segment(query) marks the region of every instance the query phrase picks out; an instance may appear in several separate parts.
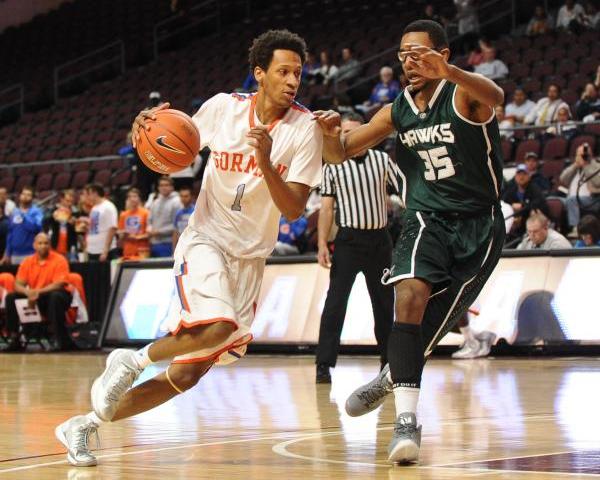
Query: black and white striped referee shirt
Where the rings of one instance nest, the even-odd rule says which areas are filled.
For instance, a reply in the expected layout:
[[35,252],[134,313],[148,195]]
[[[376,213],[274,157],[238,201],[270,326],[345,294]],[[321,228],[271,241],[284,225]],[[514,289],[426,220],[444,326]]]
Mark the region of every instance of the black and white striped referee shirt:
[[384,152],[369,149],[363,158],[355,158],[349,159],[340,164],[325,164],[323,168],[321,191],[321,195],[335,197],[337,205],[336,221],[340,227],[345,227],[357,229],[378,229],[385,228],[387,224],[387,218],[386,197],[387,185],[391,186],[393,191],[402,197],[399,181],[403,182],[403,174],[393,160]]

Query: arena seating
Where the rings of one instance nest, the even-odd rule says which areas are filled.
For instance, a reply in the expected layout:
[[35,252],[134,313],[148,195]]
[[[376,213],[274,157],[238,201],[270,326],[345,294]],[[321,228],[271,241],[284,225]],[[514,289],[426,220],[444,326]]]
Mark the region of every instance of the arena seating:
[[[389,35],[389,30],[418,16],[418,8],[408,12],[400,7],[404,2],[384,1],[368,5],[358,0],[335,0],[326,2],[293,0],[285,9],[278,3],[269,8],[259,1],[251,23],[230,24],[220,35],[197,39],[184,48],[161,54],[159,61],[127,71],[117,79],[93,85],[82,94],[60,100],[50,108],[25,114],[18,122],[0,129],[0,162],[9,164],[115,154],[125,140],[133,116],[146,105],[148,93],[156,89],[176,108],[190,112],[192,100],[205,99],[220,91],[231,91],[241,84],[247,72],[247,48],[252,38],[269,27],[289,27],[303,35],[313,51],[330,50],[337,62],[343,46],[353,46],[357,59],[364,59],[393,46],[396,39]],[[20,35],[30,35],[38,46],[53,38],[52,57],[44,58],[40,65],[53,65],[127,32],[132,38],[143,39],[152,25],[168,14],[168,2],[102,0],[93,3],[77,1],[27,25],[5,33],[11,41],[1,41],[2,49],[18,44]],[[531,39],[527,37],[502,37],[496,43],[500,57],[509,65],[510,79],[500,83],[509,98],[517,85],[523,85],[534,101],[540,98],[550,80],[564,85],[563,97],[572,107],[579,97],[581,88],[591,79],[600,58],[600,39],[597,32],[586,32],[578,36],[565,33],[555,33]],[[131,181],[131,172],[116,164],[104,165],[95,162],[71,167],[56,165],[50,173],[44,167],[13,171],[14,179],[3,175],[0,184],[15,192],[25,183],[33,183],[43,190],[70,187],[79,188],[91,179],[98,179],[115,187]],[[600,132],[599,126],[592,126],[570,142],[559,138],[544,142],[517,134],[515,140],[502,142],[506,163],[521,161],[527,151],[536,151],[544,160],[563,159],[585,140],[596,146],[595,138]],[[37,77],[32,70],[18,70],[37,63],[33,59],[43,56],[44,48],[30,48],[27,62],[19,64],[13,52],[4,52],[18,68],[11,73],[10,81],[22,79],[25,74],[34,84]],[[387,63],[397,66],[396,55],[392,52],[378,63],[369,63],[363,74],[367,77],[376,74],[380,66]],[[72,22],[73,16],[81,19],[77,37],[65,27],[63,17]],[[88,40],[86,28],[96,31],[92,23],[102,31],[98,39]],[[301,101],[311,97],[311,92],[303,89]],[[439,11],[447,7],[447,2],[437,1]],[[149,12],[148,3],[161,7]],[[65,52],[55,46],[68,43]],[[546,167],[554,172],[557,163]],[[319,10],[320,16],[314,19],[315,8]],[[135,36],[142,30],[146,32],[140,37]],[[287,12],[295,12],[291,20]]]

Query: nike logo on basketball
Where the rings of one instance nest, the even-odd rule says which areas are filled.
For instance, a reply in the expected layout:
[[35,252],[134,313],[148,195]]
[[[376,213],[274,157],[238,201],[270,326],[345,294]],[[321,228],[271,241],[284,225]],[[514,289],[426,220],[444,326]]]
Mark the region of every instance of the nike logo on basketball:
[[163,135],[156,138],[156,143],[160,146],[172,152],[180,154],[184,154],[186,153],[170,145],[165,142],[166,136],[167,135]]

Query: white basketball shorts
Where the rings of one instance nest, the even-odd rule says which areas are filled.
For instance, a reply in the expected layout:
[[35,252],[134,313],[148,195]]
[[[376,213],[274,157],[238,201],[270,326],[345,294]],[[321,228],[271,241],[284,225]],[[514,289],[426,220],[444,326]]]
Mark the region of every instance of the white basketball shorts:
[[193,363],[214,359],[216,364],[232,363],[245,354],[247,345],[252,339],[250,328],[253,321],[264,270],[265,258],[243,259],[233,257],[225,252],[213,241],[191,227],[187,227],[180,237],[174,253],[174,271],[177,290],[181,305],[181,310],[171,315],[168,324],[169,331],[174,335],[181,329],[223,321],[231,323],[236,329],[227,340],[218,345],[175,357],[172,363]]

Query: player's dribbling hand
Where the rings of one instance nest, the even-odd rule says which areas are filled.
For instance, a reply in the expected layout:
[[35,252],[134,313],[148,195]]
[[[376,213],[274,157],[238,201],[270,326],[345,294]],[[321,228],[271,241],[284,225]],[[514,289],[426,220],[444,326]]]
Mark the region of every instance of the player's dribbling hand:
[[262,171],[271,166],[270,156],[272,145],[272,139],[268,132],[268,128],[262,124],[249,130],[246,135],[247,139],[247,144],[255,148],[257,162],[259,167]]
[[406,44],[410,49],[410,55],[413,62],[412,70],[423,77],[430,79],[441,79],[449,77],[450,70],[449,65],[445,57],[439,52],[428,47],[416,44]]
[[324,136],[337,137],[341,134],[341,117],[339,113],[332,110],[322,111],[321,110],[313,112],[313,118],[318,124],[322,130]]
[[319,246],[318,251],[318,264],[325,268],[330,268],[331,266],[330,255],[328,248],[325,246]]
[[138,130],[141,128],[149,128],[146,124],[146,119],[156,120],[155,114],[157,111],[166,109],[170,108],[170,102],[166,102],[154,108],[143,110],[136,116],[132,125],[131,136],[132,146],[136,149],[137,143],[140,137]]

